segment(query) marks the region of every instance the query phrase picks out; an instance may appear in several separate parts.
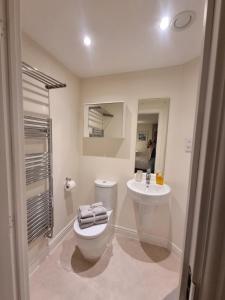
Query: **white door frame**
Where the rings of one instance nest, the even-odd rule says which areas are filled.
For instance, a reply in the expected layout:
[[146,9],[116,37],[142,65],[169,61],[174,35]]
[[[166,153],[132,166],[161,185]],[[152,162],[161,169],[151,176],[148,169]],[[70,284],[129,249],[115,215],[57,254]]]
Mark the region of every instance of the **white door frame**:
[[[218,134],[223,133],[225,119],[218,114],[224,109],[223,94],[218,94],[222,89],[221,85],[217,85],[217,98],[213,98],[212,94],[215,90],[215,79],[220,84],[220,78],[215,78],[215,66],[218,62],[219,57],[213,57],[219,46],[225,52],[225,47],[217,44],[218,34],[222,36],[218,29],[218,21],[220,21],[220,9],[223,4],[223,14],[225,14],[225,5],[222,0],[208,0],[208,14],[206,28],[205,44],[198,112],[198,119],[195,136],[195,147],[192,162],[192,175],[190,192],[189,213],[187,224],[187,230],[181,286],[180,300],[186,299],[185,291],[186,287],[187,268],[193,256],[193,278],[199,286],[198,295],[193,299],[208,299],[201,288],[204,287],[207,291],[207,284],[211,278],[209,273],[204,277],[203,272],[211,261],[206,261],[207,251],[213,249],[209,234],[209,225],[204,228],[204,224],[212,220],[213,214],[209,214],[209,205],[213,198],[208,196],[215,196],[213,186],[217,168],[222,167],[225,175],[225,166],[216,164],[222,156],[220,150],[223,146]],[[9,261],[10,278],[13,283],[11,297],[5,299],[10,300],[18,299],[29,300],[26,223],[24,171],[23,126],[22,86],[21,82],[20,13],[20,0],[0,0],[6,7],[8,59],[6,65],[1,65],[1,75],[9,70],[8,82],[1,82],[5,92],[0,101],[2,112],[0,123],[4,138],[1,142],[4,151],[0,153],[0,163],[4,161],[3,156],[7,157],[5,161],[5,167],[0,169],[1,178],[5,178],[6,184],[3,196],[7,203],[6,207],[3,206],[8,227],[4,228],[6,233],[11,232]],[[208,137],[212,137],[212,131],[209,127],[210,116],[214,123],[214,127],[217,131],[215,143],[211,145]],[[214,173],[204,168],[210,165],[206,159],[210,153],[212,157],[212,166]],[[197,222],[200,205],[205,218],[200,218],[200,223]],[[198,233],[195,237],[202,236],[201,242],[194,243],[193,233]],[[213,110],[211,105],[214,103],[222,105]],[[195,245],[194,250],[192,255],[191,252],[191,245]],[[211,190],[207,195],[207,183]],[[225,31],[221,26],[225,24],[220,24],[220,30]],[[219,187],[221,191],[223,186],[221,182]],[[193,229],[193,222],[198,225]],[[14,222],[9,222],[11,216]],[[211,113],[216,114],[213,119]],[[212,247],[206,248],[206,244]],[[193,218],[194,212],[197,217]],[[222,52],[219,56],[223,58]],[[10,229],[11,224],[14,230]],[[196,263],[198,258],[200,263]]]
[[191,278],[192,282],[192,299],[197,300],[225,299],[225,216],[225,203],[224,199],[225,191],[225,186],[224,182],[225,174],[225,70],[225,2],[222,0],[208,0],[207,19],[206,23],[204,52],[202,64],[201,82],[199,94],[199,101],[197,119],[195,134],[195,144],[192,162],[192,166],[186,238],[180,294],[180,300],[186,299],[186,290],[188,278],[188,268],[191,267],[192,274]]
[[[0,99],[1,116],[0,120],[1,142],[1,149],[0,158],[1,166],[0,170],[1,186],[1,212],[1,220],[7,226],[1,227],[1,234],[10,236],[9,246],[10,248],[10,256],[4,256],[5,262],[1,265],[0,272],[2,271],[1,278],[5,278],[7,282],[1,280],[0,282],[5,285],[1,289],[1,298],[7,300],[29,300],[29,289],[28,270],[26,222],[25,195],[24,149],[23,142],[24,137],[23,132],[23,114],[22,91],[21,62],[21,58],[20,37],[21,33],[20,26],[20,0],[1,0],[1,10],[4,27],[2,31],[1,46],[0,71],[1,75],[0,82],[1,86]],[[5,247],[5,241],[3,240],[4,246],[0,250],[2,256]],[[8,271],[11,267],[11,272]]]

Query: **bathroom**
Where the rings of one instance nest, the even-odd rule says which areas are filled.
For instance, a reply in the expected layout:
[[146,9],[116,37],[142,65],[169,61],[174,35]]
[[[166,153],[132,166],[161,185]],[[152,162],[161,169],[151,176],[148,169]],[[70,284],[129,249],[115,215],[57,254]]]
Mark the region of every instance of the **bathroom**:
[[[96,61],[96,72],[91,60],[92,53],[102,46],[107,31],[100,35],[102,25],[107,16],[100,12],[101,1],[96,4],[89,2],[83,7],[80,1],[70,1],[71,8],[56,1],[53,8],[48,0],[48,5],[34,1],[22,1],[22,61],[67,85],[66,87],[49,90],[49,107],[41,98],[39,102],[30,101],[33,95],[28,91],[23,89],[24,101],[24,111],[29,114],[49,115],[52,120],[52,146],[54,217],[53,238],[39,237],[29,243],[30,288],[31,300],[46,297],[65,299],[78,296],[85,282],[89,282],[83,297],[93,299],[106,296],[112,285],[117,291],[108,298],[132,299],[128,288],[143,279],[133,272],[134,279],[129,277],[130,264],[147,260],[146,266],[156,259],[159,265],[168,264],[160,276],[165,276],[165,291],[161,290],[155,299],[162,299],[171,293],[175,293],[179,282],[179,260],[181,256],[184,239],[189,173],[191,153],[185,149],[187,140],[192,140],[196,107],[200,60],[201,36],[195,53],[187,54],[188,60],[172,66],[139,70],[132,72],[121,72],[123,65],[118,63],[110,74],[107,70],[110,66],[106,62],[103,66]],[[163,138],[165,146],[164,162],[161,166],[166,181],[172,190],[169,209],[168,203],[152,216],[149,211],[149,219],[153,218],[153,229],[142,238],[138,234],[133,202],[127,191],[127,181],[134,177],[134,168],[137,120],[141,103],[158,102],[165,98],[168,98],[168,116],[166,122],[167,129]],[[76,248],[76,239],[73,232],[74,222],[79,206],[95,202],[95,179],[100,179],[117,182],[117,196],[113,219],[115,236],[112,245],[96,264],[86,263],[81,254]],[[115,102],[124,103],[123,136],[115,137],[86,137],[84,133],[86,124],[85,105],[91,103],[113,103]],[[120,22],[126,12],[131,23],[136,14],[133,8],[137,5],[143,14],[145,6],[134,4],[122,5],[121,14],[117,16],[117,6],[110,1],[108,11],[112,5],[112,20],[117,17]],[[63,274],[77,275],[68,280],[68,286],[57,281],[48,274],[53,263],[52,272],[61,276],[55,269],[59,263]],[[188,30],[200,32],[204,6],[204,0],[201,4],[193,5],[198,11],[198,17]],[[78,61],[69,49],[66,56],[63,55],[63,48],[58,48],[62,43],[66,48],[72,34],[77,44],[81,40],[75,49],[78,53]],[[133,300],[142,297],[146,300],[151,295],[146,287],[147,282],[143,281],[136,295],[132,290]],[[171,256],[159,248],[143,246],[136,241],[140,240],[166,247],[171,251]],[[86,30],[93,39],[92,44],[88,47],[82,44],[82,30]],[[66,192],[64,186],[66,177],[72,178],[77,185],[72,191]],[[110,51],[109,47],[116,47],[112,39],[100,54],[103,62],[111,56],[105,51]],[[133,259],[116,272],[110,268],[111,264],[115,265],[128,257]],[[82,21],[79,11],[83,8],[87,24],[92,23],[94,27],[80,28]],[[59,10],[63,21],[67,18],[70,23],[60,26],[55,20],[59,18]],[[68,66],[78,70],[79,77],[69,70]],[[125,252],[125,257],[115,255],[116,250]],[[26,140],[25,151],[30,149],[30,141]],[[182,33],[178,31],[170,34],[175,38]],[[101,290],[101,282],[105,280],[105,290]],[[162,40],[168,32],[161,30]],[[111,36],[115,28],[110,24]],[[23,79],[29,80],[29,76],[23,75]],[[150,267],[148,277],[153,276]],[[27,187],[31,193],[32,184]],[[58,258],[51,259],[58,252]],[[119,280],[111,281],[117,275]],[[23,88],[27,88],[27,84],[23,82]],[[35,184],[35,194],[39,184]],[[158,253],[154,258],[154,253],[158,248]],[[42,16],[42,25],[38,16]],[[49,282],[49,289],[44,286]],[[130,12],[124,11],[127,6]],[[63,31],[69,31],[66,36]],[[125,279],[122,283],[120,276]],[[134,52],[137,47],[134,43]],[[50,28],[45,33],[45,28]],[[64,60],[58,61],[58,57]],[[34,152],[40,152],[33,148]],[[74,282],[74,290],[71,290]],[[53,249],[60,244],[59,248]],[[95,18],[99,15],[99,20]]]
[[[180,285],[185,238],[194,133],[198,102],[198,95],[204,34],[204,19],[205,1],[172,0],[164,1],[106,1],[100,0],[86,1],[72,0],[64,2],[58,0],[36,1],[21,0],[21,46],[23,107],[25,120],[24,152],[26,160],[26,200],[31,203],[36,196],[49,189],[48,204],[50,224],[47,233],[31,235],[27,246],[30,299],[131,299],[174,300],[179,299]],[[93,224],[88,228],[76,230],[79,207],[103,201],[103,207],[109,211],[107,222],[103,224]],[[43,176],[36,180],[37,173],[29,171],[33,153],[48,153],[44,160],[50,167],[41,171]],[[36,128],[48,119],[50,128],[44,139],[38,139]],[[138,191],[139,182],[146,190],[155,184],[164,195],[148,197],[148,191]],[[155,139],[155,154],[154,167],[150,166],[149,142]],[[93,254],[99,250],[99,237],[103,232],[107,228],[107,241],[97,255]],[[93,112],[101,116],[104,129],[93,126]],[[161,173],[163,179],[161,183],[157,182],[157,172]],[[151,171],[149,184],[145,173]],[[29,229],[33,226],[28,213]],[[47,88],[48,83],[53,80],[53,87]],[[149,124],[149,131],[142,124]]]

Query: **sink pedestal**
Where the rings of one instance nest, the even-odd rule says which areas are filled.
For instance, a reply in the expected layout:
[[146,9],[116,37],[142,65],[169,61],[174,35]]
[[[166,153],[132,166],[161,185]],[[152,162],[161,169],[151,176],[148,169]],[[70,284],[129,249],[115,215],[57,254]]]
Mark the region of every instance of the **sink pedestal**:
[[139,239],[144,242],[159,246],[166,248],[170,248],[170,212],[169,201],[171,193],[171,188],[167,185],[162,186],[155,184],[150,184],[149,187],[146,186],[145,181],[137,182],[133,179],[127,182],[128,192],[128,197],[132,200],[134,209]]
[[160,206],[148,206],[141,204],[136,203],[138,202],[133,201],[133,205],[134,209],[137,228],[138,236],[140,241],[145,242],[166,248],[169,248],[170,232],[170,217],[169,204],[165,204]]

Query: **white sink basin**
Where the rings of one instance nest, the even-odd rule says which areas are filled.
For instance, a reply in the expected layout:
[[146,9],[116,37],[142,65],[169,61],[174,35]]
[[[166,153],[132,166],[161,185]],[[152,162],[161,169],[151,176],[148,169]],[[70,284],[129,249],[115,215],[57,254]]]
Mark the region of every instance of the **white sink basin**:
[[134,179],[132,179],[127,182],[128,192],[128,194],[132,197],[134,201],[140,204],[151,205],[161,205],[168,202],[171,191],[171,188],[167,185],[166,184],[162,185],[155,184],[151,184],[147,187],[145,180],[138,182]]

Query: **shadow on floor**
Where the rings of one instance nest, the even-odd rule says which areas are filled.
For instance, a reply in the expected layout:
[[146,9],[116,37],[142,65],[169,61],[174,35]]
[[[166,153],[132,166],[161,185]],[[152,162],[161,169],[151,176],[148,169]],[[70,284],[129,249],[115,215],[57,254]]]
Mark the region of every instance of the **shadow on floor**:
[[178,288],[175,289],[162,300],[178,300],[178,298],[179,294],[178,296],[179,291]]
[[74,252],[71,258],[71,263],[72,271],[76,273],[77,275],[90,278],[91,277],[95,277],[102,273],[106,268],[107,267],[109,262],[112,255],[112,245],[107,248],[105,252],[99,260],[95,262],[90,262],[85,259],[82,254],[78,247],[76,247]]
[[132,257],[136,259],[144,262],[155,263],[160,262],[166,259],[170,254],[170,253],[167,249],[153,245],[136,240],[127,238],[125,238],[122,236],[117,235],[116,237],[119,244],[124,251]]

